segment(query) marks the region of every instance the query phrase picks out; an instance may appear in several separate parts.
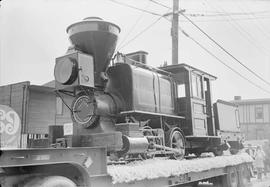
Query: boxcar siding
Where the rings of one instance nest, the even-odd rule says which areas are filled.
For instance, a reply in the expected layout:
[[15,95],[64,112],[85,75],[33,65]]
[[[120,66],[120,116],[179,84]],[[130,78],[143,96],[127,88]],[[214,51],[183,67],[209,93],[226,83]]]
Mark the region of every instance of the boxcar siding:
[[0,87],[0,97],[1,95],[0,99],[0,103],[4,105],[10,106],[11,102],[11,85],[6,85],[8,86],[4,86]]
[[[62,115],[57,115],[56,113],[55,119],[56,117],[55,125],[62,125],[66,123],[72,123],[71,117],[71,113],[68,107],[62,103],[63,107],[62,105]],[[63,96],[63,97],[65,101],[68,106],[71,106],[71,104],[74,98],[72,97],[67,96]]]
[[36,134],[44,134],[48,133],[48,126],[50,125],[54,125],[55,123],[55,96],[53,92],[45,92],[34,90],[33,92],[30,88],[28,106],[28,117],[27,115],[28,120],[27,133]]

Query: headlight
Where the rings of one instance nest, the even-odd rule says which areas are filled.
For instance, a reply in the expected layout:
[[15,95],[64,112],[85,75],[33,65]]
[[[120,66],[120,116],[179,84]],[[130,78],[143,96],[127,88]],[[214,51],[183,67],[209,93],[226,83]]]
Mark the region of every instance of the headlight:
[[54,71],[55,80],[60,83],[66,85],[71,84],[76,80],[78,72],[77,64],[76,60],[69,58],[64,58],[57,62],[55,66]]

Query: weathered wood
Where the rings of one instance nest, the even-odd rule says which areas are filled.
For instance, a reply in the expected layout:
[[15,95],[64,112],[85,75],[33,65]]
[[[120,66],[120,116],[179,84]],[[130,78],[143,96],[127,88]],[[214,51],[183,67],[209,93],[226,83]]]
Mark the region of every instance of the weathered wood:
[[27,102],[26,97],[26,91],[27,87],[30,83],[26,81],[27,82],[22,82],[14,84],[2,86],[0,88],[0,104],[6,105],[9,106],[15,110],[18,114],[21,120],[22,126],[22,132],[24,132],[25,126],[26,125],[25,120],[26,115],[25,112],[27,106],[26,103]]
[[139,130],[139,124],[137,123],[118,123],[120,124],[116,124],[116,130],[121,132],[124,135],[132,137],[142,137],[143,135],[142,131]]
[[28,104],[28,113],[27,118],[28,116],[28,122],[27,133],[38,134],[47,134],[48,132],[48,126],[50,125],[54,125],[55,123],[55,96],[53,92],[47,92],[39,91],[38,88],[32,89],[30,88]]
[[30,139],[28,145],[29,143],[29,147],[32,148],[48,148],[50,144],[49,145],[49,140],[44,138],[45,139]]
[[107,147],[108,152],[109,151],[112,151],[121,150],[121,149],[123,145],[122,140],[122,133],[118,132],[112,132],[108,133],[98,133],[87,135],[82,135],[81,138],[81,146],[84,147],[99,147],[99,146],[103,147]]
[[52,125],[54,126],[49,126],[49,137],[48,135],[49,139],[48,137],[49,141],[49,145],[56,143],[56,139],[58,138],[62,138],[64,135],[63,127],[62,125],[58,126],[60,125]]
[[[22,126],[22,134],[48,134],[48,125],[61,125],[72,122],[70,115],[70,110],[63,103],[63,111],[61,115],[56,114],[56,95],[53,88],[42,86],[30,85],[30,82],[21,82],[15,84],[0,86],[0,104],[6,105],[12,107],[18,114],[21,120]],[[66,103],[70,106],[74,98],[69,96],[63,95]]]
[[[56,125],[62,125],[66,123],[72,123],[71,114],[71,112],[69,108],[63,104],[62,110],[62,115],[56,115],[55,120]],[[63,95],[64,100],[68,106],[71,106],[71,104],[74,98],[72,97]]]

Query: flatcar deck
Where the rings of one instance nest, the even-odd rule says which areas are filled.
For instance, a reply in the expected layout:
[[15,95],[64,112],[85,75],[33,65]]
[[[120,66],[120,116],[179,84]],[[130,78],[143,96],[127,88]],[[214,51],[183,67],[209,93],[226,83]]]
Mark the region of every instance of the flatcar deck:
[[124,165],[112,165],[108,166],[108,172],[112,179],[112,184],[133,183],[137,183],[144,180],[156,180],[162,178],[166,178],[167,185],[179,184],[183,184],[188,183],[194,181],[206,179],[210,177],[220,176],[226,174],[226,167],[234,166],[246,163],[249,163],[253,161],[251,157],[245,153],[241,153],[243,154],[235,155],[213,157],[199,158],[188,160],[173,160],[161,158],[157,158],[141,161],[137,161]]

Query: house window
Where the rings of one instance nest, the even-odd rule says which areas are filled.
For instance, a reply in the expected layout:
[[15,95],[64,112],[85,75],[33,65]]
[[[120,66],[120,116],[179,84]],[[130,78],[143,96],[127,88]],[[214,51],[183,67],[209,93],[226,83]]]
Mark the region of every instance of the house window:
[[59,115],[63,115],[63,102],[61,98],[60,97],[56,97],[56,114]]
[[263,119],[263,107],[261,106],[256,106],[255,109],[255,118],[258,119]]
[[201,98],[201,99],[203,98],[202,85],[202,77],[193,73],[191,74],[192,84],[192,91],[193,97]]

